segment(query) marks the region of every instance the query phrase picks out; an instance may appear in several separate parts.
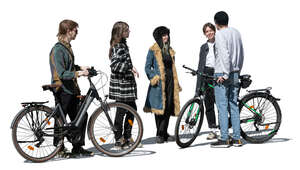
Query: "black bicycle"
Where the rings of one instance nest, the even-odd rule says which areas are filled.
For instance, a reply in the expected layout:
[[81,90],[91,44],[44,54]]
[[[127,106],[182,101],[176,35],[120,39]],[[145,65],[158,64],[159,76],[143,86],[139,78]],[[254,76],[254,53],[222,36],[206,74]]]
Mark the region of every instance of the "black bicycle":
[[[265,142],[269,140],[278,132],[281,122],[281,111],[277,101],[281,100],[275,97],[270,94],[271,87],[265,89],[251,90],[247,90],[248,93],[244,96],[238,98],[238,103],[240,114],[240,120],[241,136],[247,141],[251,143],[261,143]],[[195,97],[186,102],[186,103],[182,108],[180,112],[176,123],[175,130],[175,134],[176,142],[180,147],[184,148],[190,146],[199,134],[203,122],[204,112],[204,105],[205,91],[208,89],[200,88],[200,96]],[[192,75],[200,75],[205,83],[208,83],[208,88],[213,88],[215,87],[207,82],[210,80],[216,81],[216,79],[212,76],[207,75],[192,69],[183,65],[185,69],[189,70]],[[251,75],[241,75],[239,78],[240,82],[240,86],[239,91],[240,93],[241,88],[248,88],[253,80],[250,79]]]
[[[76,118],[73,122],[68,122],[65,117],[60,103],[57,103],[55,107],[51,108],[43,104],[47,103],[49,102],[28,102],[22,103],[23,108],[15,117],[11,125],[12,131],[12,137],[13,143],[19,154],[20,154],[26,159],[35,162],[44,162],[54,157],[61,149],[65,137],[72,141],[79,140],[76,134],[78,128],[81,124],[91,103],[96,99],[100,102],[100,107],[96,109],[89,119],[88,126],[88,137],[99,151],[113,157],[122,156],[134,150],[141,141],[143,133],[143,126],[141,118],[133,108],[125,104],[116,102],[108,103],[106,101],[108,96],[106,95],[104,100],[100,97],[96,88],[90,78],[101,74],[101,78],[105,75],[108,81],[106,74],[100,71],[96,71],[93,67],[87,71],[89,71],[87,78],[90,84],[90,88],[85,96],[80,96],[81,100],[80,108]],[[131,114],[134,116],[134,120],[129,119],[127,123],[132,127],[130,139],[123,139],[129,141],[130,143],[123,147],[115,148],[115,136],[116,128],[114,125],[114,120],[118,109],[120,109],[126,114]],[[59,87],[55,85],[42,85],[43,90],[50,90],[56,98],[55,88]],[[54,138],[59,138],[57,144],[54,144]],[[57,126],[53,126],[56,122]]]

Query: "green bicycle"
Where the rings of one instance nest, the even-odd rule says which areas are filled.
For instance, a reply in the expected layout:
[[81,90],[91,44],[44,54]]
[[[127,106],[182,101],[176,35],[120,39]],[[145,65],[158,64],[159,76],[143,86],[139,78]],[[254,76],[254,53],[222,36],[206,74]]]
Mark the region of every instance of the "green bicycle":
[[[240,121],[241,135],[247,142],[254,143],[263,143],[271,139],[278,132],[281,122],[281,111],[277,101],[281,100],[271,95],[271,87],[265,89],[251,90],[247,90],[248,93],[238,99],[238,104],[240,112]],[[184,148],[190,146],[198,136],[203,122],[204,112],[204,104],[203,104],[205,96],[204,93],[207,89],[201,88],[200,96],[194,97],[186,102],[180,111],[179,116],[176,123],[175,130],[175,134],[176,142],[180,147]],[[203,79],[205,83],[208,83],[208,88],[214,88],[214,86],[206,81],[211,80],[216,80],[213,76],[206,75],[183,65],[185,69],[189,70],[192,75],[196,75],[199,74]],[[251,75],[241,75],[239,78],[240,82],[240,86],[239,91],[240,93],[241,88],[248,88],[253,80],[250,79]]]

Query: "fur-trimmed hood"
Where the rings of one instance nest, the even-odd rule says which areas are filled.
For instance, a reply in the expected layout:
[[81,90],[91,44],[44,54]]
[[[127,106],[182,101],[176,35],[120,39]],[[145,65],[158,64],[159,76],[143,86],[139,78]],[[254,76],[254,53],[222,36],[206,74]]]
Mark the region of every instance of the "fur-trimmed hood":
[[168,35],[169,39],[168,37],[168,44],[170,44],[170,30],[166,27],[164,26],[160,26],[156,28],[155,29],[153,32],[153,36],[156,42],[159,46],[161,49],[163,44],[162,41],[162,36],[164,35]]

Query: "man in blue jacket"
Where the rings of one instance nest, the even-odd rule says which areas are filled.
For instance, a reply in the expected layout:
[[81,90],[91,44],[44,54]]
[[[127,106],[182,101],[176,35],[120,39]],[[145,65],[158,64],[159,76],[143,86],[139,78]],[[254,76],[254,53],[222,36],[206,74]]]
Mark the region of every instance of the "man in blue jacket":
[[[237,104],[239,84],[239,75],[242,68],[243,64],[244,55],[243,46],[240,33],[235,29],[231,27],[228,27],[228,22],[229,18],[226,12],[220,11],[215,14],[214,19],[218,31],[215,38],[215,77],[217,77],[217,84],[214,89],[215,93],[216,103],[219,113],[219,119],[221,134],[221,138],[216,142],[211,144],[211,147],[228,147],[232,144],[235,146],[242,146],[240,138],[240,126],[239,109]],[[229,142],[228,129],[228,119],[229,111],[231,116],[231,121],[233,130],[232,143]]]

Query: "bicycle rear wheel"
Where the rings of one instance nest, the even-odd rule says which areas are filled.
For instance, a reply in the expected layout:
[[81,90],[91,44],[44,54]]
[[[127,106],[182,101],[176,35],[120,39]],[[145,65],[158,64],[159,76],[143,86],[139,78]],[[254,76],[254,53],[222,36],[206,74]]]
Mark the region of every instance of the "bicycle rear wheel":
[[203,101],[199,99],[195,98],[191,99],[184,105],[179,114],[179,116],[176,122],[175,131],[175,136],[177,145],[183,148],[190,146],[199,134],[203,122],[204,112],[203,105]]
[[[54,135],[54,121],[55,121],[54,117],[50,118],[49,117],[52,112],[52,109],[46,106],[39,105],[39,106],[26,107],[26,108],[20,111],[15,120],[12,126],[12,137],[13,143],[19,154],[20,154],[26,159],[35,162],[43,162],[48,160],[54,157],[60,149],[63,139],[59,139],[58,143],[55,147],[53,143]],[[62,127],[62,120],[56,119],[58,127]]]
[[241,125],[240,123],[241,131],[241,136],[247,141],[251,143],[261,143],[265,142],[269,140],[276,134],[279,129],[281,122],[281,111],[279,106],[275,98],[270,95],[266,93],[250,93],[243,98],[239,104]]
[[[110,156],[117,157],[122,156],[131,152],[140,144],[142,138],[143,132],[143,126],[142,121],[140,117],[136,111],[131,107],[125,104],[115,102],[117,103],[108,103],[108,115],[114,125],[114,127],[111,126],[107,117],[101,107],[96,110],[92,115],[89,121],[88,130],[89,136],[92,141],[94,145],[99,151],[104,153]],[[125,137],[125,130],[123,129],[124,133],[122,132],[123,137],[122,138],[122,146],[116,146],[115,132],[113,129],[115,126],[115,118],[118,110],[122,110],[125,115],[123,120],[122,127],[127,126],[131,126],[131,137]],[[126,122],[126,115],[132,114],[133,120],[129,118]]]

